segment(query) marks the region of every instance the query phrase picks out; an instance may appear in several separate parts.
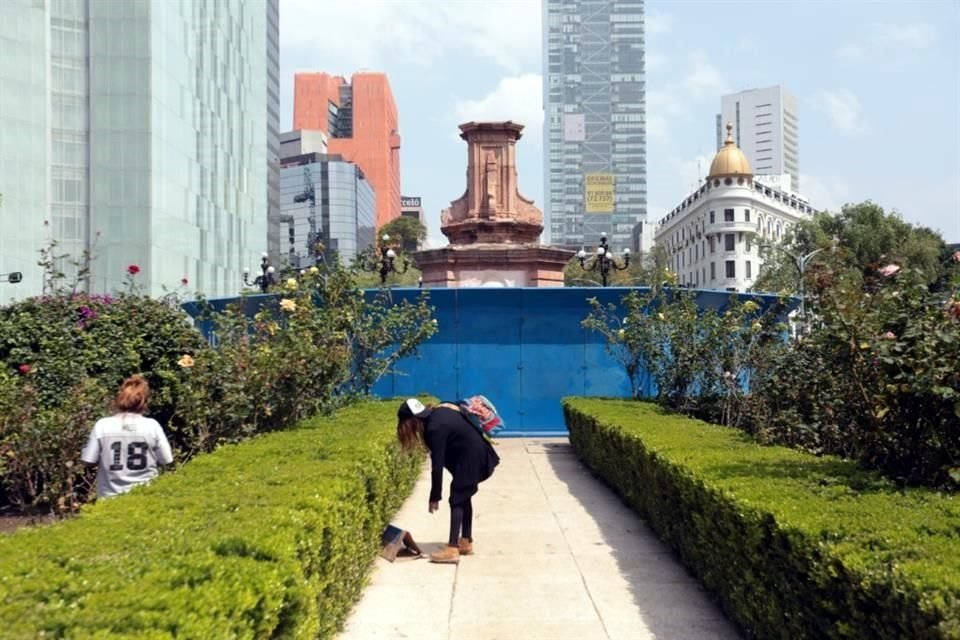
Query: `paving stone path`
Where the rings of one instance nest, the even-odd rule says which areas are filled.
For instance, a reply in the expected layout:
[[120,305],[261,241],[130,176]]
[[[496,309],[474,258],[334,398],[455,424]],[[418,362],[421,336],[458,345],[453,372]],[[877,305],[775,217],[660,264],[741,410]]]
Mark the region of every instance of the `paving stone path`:
[[[378,558],[370,583],[350,617],[339,640],[409,639],[416,640],[649,640],[730,640],[741,638],[736,629],[643,522],[579,462],[565,439],[515,439],[501,439],[498,448],[502,461],[493,478],[483,484],[474,500],[475,555],[461,558],[459,565],[435,565],[423,559],[399,559],[393,564]],[[446,540],[449,512],[445,500],[437,514],[428,514],[429,462],[411,495],[393,521],[411,532],[428,553]],[[445,478],[444,501],[450,477]]]

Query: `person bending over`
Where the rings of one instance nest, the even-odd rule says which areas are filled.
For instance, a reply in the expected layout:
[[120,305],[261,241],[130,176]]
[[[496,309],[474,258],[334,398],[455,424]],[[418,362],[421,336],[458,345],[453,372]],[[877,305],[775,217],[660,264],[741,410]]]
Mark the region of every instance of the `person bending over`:
[[499,457],[492,446],[462,414],[456,405],[445,403],[428,407],[415,398],[403,401],[398,411],[397,435],[402,448],[411,453],[421,444],[429,450],[432,466],[429,512],[434,513],[439,507],[443,469],[447,469],[452,474],[449,501],[451,511],[448,545],[430,556],[432,563],[458,563],[461,555],[473,554],[473,538],[472,525],[473,517],[472,496],[477,493],[479,484],[490,477],[499,462]]

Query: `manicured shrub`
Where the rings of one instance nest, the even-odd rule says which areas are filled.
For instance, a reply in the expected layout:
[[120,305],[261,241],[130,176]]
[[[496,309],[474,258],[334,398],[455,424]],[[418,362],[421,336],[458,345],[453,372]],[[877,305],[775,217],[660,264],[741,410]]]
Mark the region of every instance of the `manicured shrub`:
[[564,410],[571,441],[579,456],[634,507],[717,599],[732,618],[753,638],[900,638],[923,639],[960,638],[960,498],[922,488],[902,490],[880,475],[831,456],[818,457],[786,448],[760,446],[742,432],[667,413],[654,405],[620,400],[565,399]]
[[34,527],[0,539],[0,627],[4,638],[174,638],[332,637],[362,590],[385,523],[411,491],[422,458],[403,455],[395,444],[395,402],[375,402],[350,406],[331,417],[309,420],[296,429],[267,435],[202,456],[130,494],[85,507],[77,518],[46,527]]

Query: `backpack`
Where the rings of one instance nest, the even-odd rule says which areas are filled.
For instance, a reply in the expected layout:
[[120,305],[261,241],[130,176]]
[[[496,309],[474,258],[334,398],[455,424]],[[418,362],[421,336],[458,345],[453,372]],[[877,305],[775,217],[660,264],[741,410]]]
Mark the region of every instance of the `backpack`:
[[495,406],[489,399],[482,395],[475,395],[457,401],[461,414],[488,440],[504,429],[505,425]]

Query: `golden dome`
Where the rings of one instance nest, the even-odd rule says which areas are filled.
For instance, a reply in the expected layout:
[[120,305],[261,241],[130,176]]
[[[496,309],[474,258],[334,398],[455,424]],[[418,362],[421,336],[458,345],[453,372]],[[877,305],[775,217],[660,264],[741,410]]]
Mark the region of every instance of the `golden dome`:
[[727,137],[723,147],[712,161],[708,178],[731,176],[752,176],[752,171],[745,155],[737,146],[732,136],[733,125],[729,123],[726,125],[727,131]]

